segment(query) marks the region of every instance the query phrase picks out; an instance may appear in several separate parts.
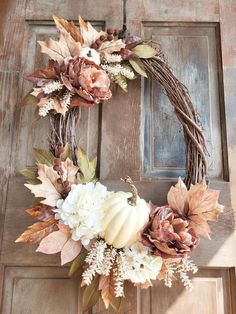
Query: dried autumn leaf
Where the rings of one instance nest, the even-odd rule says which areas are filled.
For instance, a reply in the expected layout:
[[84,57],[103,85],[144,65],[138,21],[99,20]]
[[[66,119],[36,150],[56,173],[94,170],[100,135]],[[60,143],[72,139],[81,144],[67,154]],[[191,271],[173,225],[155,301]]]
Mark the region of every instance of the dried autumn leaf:
[[55,230],[56,224],[57,221],[53,219],[50,220],[42,222],[38,222],[28,227],[28,229],[22,233],[20,237],[15,240],[16,243],[21,242],[34,243],[38,243],[49,234]]
[[115,297],[115,290],[114,281],[112,277],[112,275],[107,276],[101,275],[99,278],[99,290],[101,290],[101,295],[106,308],[106,310],[109,306],[109,305]]
[[79,269],[83,266],[85,259],[87,255],[87,251],[86,250],[82,248],[82,250],[80,254],[75,258],[71,265],[69,272],[69,276],[72,277],[77,273],[78,269]]
[[83,312],[89,311],[98,301],[100,296],[99,285],[99,278],[97,275],[93,280],[90,285],[85,287],[83,294],[82,302]]
[[61,265],[63,265],[70,262],[76,258],[80,253],[82,246],[81,242],[79,241],[75,241],[71,238],[70,237],[63,247],[61,251]]
[[138,59],[137,58],[135,59],[130,59],[129,61],[134,70],[139,74],[144,77],[147,77],[147,75],[143,66],[142,62]]
[[122,298],[120,297],[117,297],[113,298],[111,302],[110,303],[110,304],[115,311],[119,312],[121,306]]
[[51,98],[51,99],[53,102],[53,109],[58,113],[62,114],[64,117],[65,115],[68,110],[67,106],[65,106],[62,104],[61,104],[59,100],[55,98]]
[[209,233],[211,232],[207,221],[217,221],[220,212],[222,211],[223,207],[218,204],[219,194],[220,192],[216,190],[208,189],[204,180],[199,184],[199,189],[196,189],[196,187],[190,187],[188,198],[188,203],[189,207],[188,214],[188,218],[190,221],[190,225],[194,230],[196,234],[204,236],[210,238]]
[[97,158],[95,157],[91,162],[89,159],[87,155],[83,149],[79,147],[77,151],[77,161],[80,171],[80,172],[78,175],[78,182],[81,183],[87,183],[92,181],[95,180],[95,174],[96,170]]
[[22,106],[35,105],[38,103],[38,99],[35,97],[36,96],[32,94],[33,90],[30,91],[30,92],[25,95],[23,99],[21,104]]
[[27,167],[20,170],[19,173],[23,175],[25,177],[29,179],[36,179],[37,175],[37,171],[38,171],[37,167],[33,166],[31,167]]
[[89,22],[86,23],[81,17],[80,15],[79,17],[79,21],[81,34],[83,38],[84,42],[84,46],[86,46],[90,47],[96,40],[100,38],[100,36],[105,35],[106,35],[106,33],[102,31],[98,32]]
[[106,41],[105,41],[102,43],[98,50],[101,54],[101,52],[109,54],[120,51],[123,48],[125,48],[125,44],[123,43],[121,39],[118,40]]
[[65,43],[64,37],[60,37],[59,41],[54,41],[54,40],[50,38],[46,41],[38,41],[38,42],[41,47],[41,52],[48,55],[49,57],[60,64],[62,64],[65,58],[70,57],[71,57],[71,53],[68,47]]
[[56,72],[55,71],[53,67],[52,69],[44,70],[37,70],[33,73],[27,76],[26,79],[32,83],[38,85],[36,86],[40,87],[46,84],[47,83],[52,82],[57,76]]
[[63,171],[63,179],[64,181],[67,180],[72,184],[78,183],[77,182],[77,178],[76,176],[79,170],[79,167],[75,166],[73,163],[73,161],[68,158],[67,158],[65,162],[61,162],[61,167]]
[[48,166],[52,166],[54,163],[54,156],[49,151],[41,149],[33,148],[32,152],[33,156],[38,163],[44,164]]
[[62,26],[62,29],[63,27],[65,31],[68,32],[71,36],[76,42],[81,42],[79,43],[83,44],[83,39],[79,31],[73,22],[68,22],[68,21],[63,19],[56,16],[53,16],[53,18],[57,27],[60,32]]
[[95,105],[95,102],[89,101],[88,101],[85,99],[77,95],[73,95],[72,98],[70,105],[73,107],[79,106],[83,107],[87,107],[87,108],[91,107]]
[[216,221],[218,218],[220,212],[224,207],[218,203],[219,195],[219,191],[215,190],[207,189],[207,186],[205,180],[197,184],[190,187],[189,191],[187,191],[186,187],[180,178],[175,187],[171,188],[168,194],[168,202],[171,208],[177,211],[189,220],[189,224],[193,229],[196,235],[201,235],[210,238],[209,234],[211,231],[207,221]]
[[150,58],[154,57],[157,53],[155,49],[150,46],[146,44],[142,44],[138,45],[131,50],[136,54],[134,55],[138,56],[140,58],[145,58],[143,59]]
[[186,187],[184,183],[181,179],[180,176],[177,183],[175,186],[176,187],[172,186],[167,195],[167,200],[170,207],[178,211],[180,215],[183,215],[186,207],[186,203],[187,197],[188,192]]
[[47,165],[43,164],[38,164],[38,177],[37,177],[41,182],[41,184],[35,185],[29,184],[25,184],[26,187],[30,189],[33,194],[37,197],[42,197],[45,199],[40,203],[54,207],[59,199],[61,198],[61,195],[57,189],[57,180],[60,176],[54,171],[52,167],[48,167]]
[[39,252],[47,254],[54,254],[60,252],[67,241],[68,239],[68,235],[62,231],[60,230],[56,231],[51,233],[41,241],[37,249],[36,248],[36,252]]
[[54,215],[53,211],[53,207],[42,204],[39,204],[35,206],[28,209],[26,209],[26,212],[32,217],[37,219],[41,221],[46,221],[53,217]]

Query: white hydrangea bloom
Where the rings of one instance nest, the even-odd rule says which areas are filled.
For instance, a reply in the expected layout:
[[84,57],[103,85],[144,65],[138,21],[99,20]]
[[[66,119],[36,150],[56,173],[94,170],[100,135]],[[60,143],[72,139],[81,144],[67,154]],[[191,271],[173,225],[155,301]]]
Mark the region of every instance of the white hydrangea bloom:
[[107,188],[99,182],[95,184],[91,182],[84,185],[83,184],[73,185],[71,186],[71,190],[66,199],[65,200],[61,199],[57,201],[56,218],[58,219],[64,224],[68,225],[72,230],[72,239],[76,241],[81,240],[82,244],[86,246],[89,244],[90,240],[97,236],[101,232],[102,228],[102,221],[104,213],[102,206],[102,203],[108,194]]
[[150,255],[148,249],[140,243],[136,243],[129,248],[126,248],[124,252],[127,267],[125,273],[126,280],[130,280],[134,283],[144,283],[147,281],[155,280],[161,269],[162,265],[162,257]]

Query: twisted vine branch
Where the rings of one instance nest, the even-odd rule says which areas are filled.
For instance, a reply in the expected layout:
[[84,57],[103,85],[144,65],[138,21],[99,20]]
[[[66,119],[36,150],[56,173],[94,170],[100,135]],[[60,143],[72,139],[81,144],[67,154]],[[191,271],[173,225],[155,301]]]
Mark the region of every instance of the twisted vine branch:
[[176,115],[182,125],[186,147],[186,170],[185,185],[189,188],[191,184],[195,184],[200,181],[205,177],[207,169],[205,138],[198,117],[188,93],[186,87],[182,85],[175,76],[160,52],[160,55],[149,59],[141,59],[146,70],[152,78],[160,83],[163,88],[165,93],[169,99],[170,102],[174,108]]
[[67,142],[71,145],[72,154],[72,158],[75,163],[76,159],[75,153],[77,148],[76,137],[75,130],[76,132],[76,125],[80,117],[80,110],[77,106],[67,111],[66,115],[64,116],[60,114],[50,114],[49,121],[50,119],[51,131],[49,137],[49,149],[52,154],[56,157],[58,157],[60,153],[59,151],[59,147],[62,146],[64,147]]

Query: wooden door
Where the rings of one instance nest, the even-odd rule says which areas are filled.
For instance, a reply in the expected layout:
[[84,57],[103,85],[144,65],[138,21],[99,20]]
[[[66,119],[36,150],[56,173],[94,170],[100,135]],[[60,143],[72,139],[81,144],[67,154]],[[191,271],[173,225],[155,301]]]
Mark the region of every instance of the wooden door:
[[[234,218],[234,210],[236,206],[236,138],[235,129],[236,121],[235,90],[236,72],[236,4],[234,0],[108,0],[65,1],[53,0],[2,0],[0,4],[1,19],[0,54],[1,109],[0,114],[1,137],[0,166],[1,199],[0,234],[1,243],[0,286],[2,301],[2,313],[68,314],[81,313],[80,299],[81,295],[78,282],[67,277],[68,268],[59,266],[59,257],[35,253],[35,247],[24,244],[14,244],[16,237],[31,223],[31,219],[24,215],[24,209],[31,204],[33,198],[23,185],[24,179],[16,173],[20,168],[34,164],[31,154],[32,147],[47,148],[48,120],[33,121],[33,109],[20,107],[21,98],[30,87],[22,77],[46,62],[36,42],[56,33],[51,16],[57,15],[67,19],[77,20],[79,14],[98,28],[104,28],[108,25],[121,28],[123,16],[126,16],[127,25],[130,32],[160,43],[173,71],[188,88],[199,113],[205,130],[209,155],[209,177],[211,187],[222,190],[221,201],[226,207],[218,224],[212,224],[212,241],[204,240],[192,258],[201,268],[194,280],[194,289],[192,293],[186,292],[180,284],[176,284],[174,289],[169,289],[157,281],[151,289],[141,291],[128,287],[125,301],[120,313],[169,314],[187,312],[191,314],[227,314],[236,313],[235,302],[235,268],[236,264]],[[125,188],[119,178],[128,174],[134,179],[142,196],[158,204],[165,203],[166,192],[178,175],[184,175],[184,147],[181,129],[167,99],[158,85],[146,80],[131,82],[127,96],[117,91],[115,99],[100,106],[83,110],[77,131],[79,144],[87,150],[90,156],[99,155],[99,177],[113,189]],[[91,313],[114,313],[106,310],[100,302]]]

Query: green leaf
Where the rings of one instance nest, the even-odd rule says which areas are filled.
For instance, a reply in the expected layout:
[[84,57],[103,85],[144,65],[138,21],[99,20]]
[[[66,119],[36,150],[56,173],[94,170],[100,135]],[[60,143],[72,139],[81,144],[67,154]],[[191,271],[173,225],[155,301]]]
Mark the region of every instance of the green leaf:
[[37,184],[41,184],[41,181],[37,179],[30,179],[26,181],[28,184],[37,185]]
[[69,143],[66,143],[65,147],[64,145],[64,152],[60,154],[60,158],[63,162],[64,161],[68,158],[72,160],[72,154],[71,145]]
[[89,286],[85,286],[87,287],[84,289],[82,301],[83,312],[89,311],[98,301],[100,296],[99,285],[99,276],[96,276]]
[[81,252],[73,261],[70,267],[69,273],[69,277],[73,277],[76,273],[78,269],[82,267],[83,264],[87,254],[87,251],[83,248]]
[[39,114],[39,109],[38,105],[35,109],[34,114],[35,121],[37,121],[42,118]]
[[31,92],[33,92],[33,88],[32,90],[29,90],[31,91],[27,93],[22,100],[21,104],[22,106],[33,105],[37,104],[39,101],[40,100],[36,97],[32,95],[31,96]]
[[19,173],[26,177],[26,178],[34,180],[35,179],[36,179],[38,171],[37,167],[33,166],[34,167],[27,167],[20,170]]
[[150,46],[146,44],[142,44],[138,45],[131,50],[140,58],[150,58],[154,57],[157,53],[155,49]]
[[84,184],[82,183],[87,183],[95,180],[95,175],[97,162],[97,158],[94,158],[91,162],[89,159],[87,155],[83,149],[79,147],[77,151],[77,162],[80,169],[80,173],[78,175],[78,182]]
[[116,310],[118,312],[120,310],[122,299],[123,298],[119,297],[117,298],[113,298],[113,299],[110,303],[110,304],[114,310]]
[[33,148],[33,150],[32,152],[35,159],[38,163],[45,164],[48,166],[52,166],[54,162],[54,156],[48,151],[41,149],[39,149]]
[[40,197],[36,197],[32,205],[33,207],[41,203],[41,201],[45,199],[45,198]]
[[147,75],[145,71],[144,67],[141,61],[137,58],[135,59],[130,59],[129,61],[132,66],[136,72],[142,76],[147,77]]

